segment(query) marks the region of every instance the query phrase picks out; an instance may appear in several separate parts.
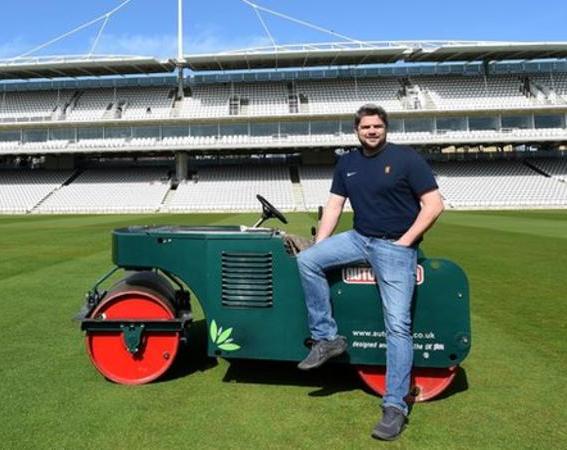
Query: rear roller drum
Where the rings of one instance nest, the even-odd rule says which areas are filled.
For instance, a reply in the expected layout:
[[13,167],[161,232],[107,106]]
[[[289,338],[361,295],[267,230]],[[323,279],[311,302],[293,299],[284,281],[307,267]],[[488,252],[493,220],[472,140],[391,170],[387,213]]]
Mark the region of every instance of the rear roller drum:
[[[420,402],[429,400],[441,394],[451,383],[457,374],[458,366],[454,366],[447,368],[414,368],[412,371],[410,393],[411,401]],[[372,390],[382,396],[386,393],[386,370],[384,366],[357,366],[357,372],[367,386]]]
[[[144,331],[142,326],[137,325],[126,331],[88,331],[86,337],[87,350],[93,364],[101,374],[110,380],[122,384],[141,384],[151,382],[165,373],[172,364],[178,351],[180,338],[180,332],[161,332],[148,330]],[[91,314],[91,318],[99,320],[170,320],[176,318],[172,303],[155,290],[140,286],[124,285],[106,296]],[[132,346],[126,340],[133,338],[139,345]]]

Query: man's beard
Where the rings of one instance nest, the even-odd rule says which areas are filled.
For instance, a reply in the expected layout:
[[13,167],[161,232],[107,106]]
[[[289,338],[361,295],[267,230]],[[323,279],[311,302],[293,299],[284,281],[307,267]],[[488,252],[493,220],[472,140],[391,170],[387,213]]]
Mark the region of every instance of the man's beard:
[[364,150],[371,154],[379,152],[385,145],[386,143],[386,135],[384,135],[383,139],[379,140],[379,141],[376,146],[368,145],[368,143],[364,140],[362,140],[359,136],[359,141],[361,144]]

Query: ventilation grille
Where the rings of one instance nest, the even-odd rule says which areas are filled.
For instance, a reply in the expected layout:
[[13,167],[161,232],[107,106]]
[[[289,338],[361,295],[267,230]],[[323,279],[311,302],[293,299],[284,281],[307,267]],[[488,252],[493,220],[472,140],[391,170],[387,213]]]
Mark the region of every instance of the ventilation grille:
[[272,272],[272,253],[230,253],[222,252],[222,304],[226,306],[239,307],[262,308],[271,307],[273,303]]

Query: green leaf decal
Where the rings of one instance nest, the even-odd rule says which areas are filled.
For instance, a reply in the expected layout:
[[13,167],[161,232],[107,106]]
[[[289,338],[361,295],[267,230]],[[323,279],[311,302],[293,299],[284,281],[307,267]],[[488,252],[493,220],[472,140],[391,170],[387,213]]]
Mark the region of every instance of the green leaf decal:
[[216,343],[217,333],[218,328],[217,327],[216,321],[214,319],[211,321],[210,328],[210,336],[213,343]]
[[237,344],[231,343],[226,343],[219,345],[218,348],[225,351],[233,351],[241,349],[239,348],[241,347]]
[[233,343],[234,339],[229,337],[232,335],[233,327],[223,330],[223,327],[219,327],[215,320],[211,320],[209,331],[212,343],[217,345],[218,349],[223,350],[228,352],[233,351],[239,350],[241,348],[239,344]]
[[217,344],[221,344],[225,342],[230,336],[232,332],[233,328],[229,328],[225,330],[221,334],[220,333],[216,342]]

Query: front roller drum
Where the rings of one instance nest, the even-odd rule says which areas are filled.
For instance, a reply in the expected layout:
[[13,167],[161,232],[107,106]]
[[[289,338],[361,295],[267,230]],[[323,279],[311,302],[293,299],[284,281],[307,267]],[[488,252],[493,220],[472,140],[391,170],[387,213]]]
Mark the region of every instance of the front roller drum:
[[[124,331],[87,330],[86,345],[90,359],[99,372],[109,380],[122,384],[143,384],[153,381],[165,373],[173,363],[180,345],[180,331],[160,331],[144,330],[143,321],[152,321],[171,320],[175,318],[175,312],[171,303],[162,295],[154,290],[139,286],[128,286],[110,292],[93,311],[91,318],[97,320],[129,321],[130,325]],[[128,339],[133,337],[140,344],[133,346],[128,343]]]
[[[413,368],[411,378],[410,393],[409,400],[413,402],[420,402],[432,399],[444,392],[450,386],[458,371],[458,366],[446,368]],[[383,366],[357,366],[357,372],[367,386],[382,397],[386,393],[386,368]]]

